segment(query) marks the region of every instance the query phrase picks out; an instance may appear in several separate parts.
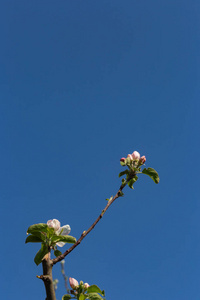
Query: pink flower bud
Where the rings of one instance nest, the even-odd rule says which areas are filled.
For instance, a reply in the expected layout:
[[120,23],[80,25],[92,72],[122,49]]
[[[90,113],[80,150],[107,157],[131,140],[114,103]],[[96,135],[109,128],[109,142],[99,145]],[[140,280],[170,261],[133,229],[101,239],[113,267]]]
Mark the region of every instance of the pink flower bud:
[[86,289],[91,286],[87,283],[84,283],[84,286]]
[[141,165],[145,163],[146,161],[146,157],[144,156],[142,156],[139,161]]
[[133,160],[133,158],[131,154],[128,154],[127,158],[131,158],[129,159]]
[[132,154],[132,158],[135,159],[133,160],[140,159],[140,154],[136,151],[135,150]]
[[119,160],[122,162],[125,162],[126,159],[123,157]]
[[73,278],[69,277],[69,282],[72,289],[74,289],[79,286],[79,284],[77,280]]
[[54,228],[55,231],[59,230],[60,226],[60,222],[56,219],[52,219],[54,220],[48,220],[47,223],[48,227],[53,228]]

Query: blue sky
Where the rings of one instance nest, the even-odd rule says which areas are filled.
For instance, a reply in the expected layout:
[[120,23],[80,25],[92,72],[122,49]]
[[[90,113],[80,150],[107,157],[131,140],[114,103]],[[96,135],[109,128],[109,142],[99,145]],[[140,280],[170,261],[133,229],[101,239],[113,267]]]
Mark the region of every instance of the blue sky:
[[[106,300],[189,300],[200,300],[200,226],[199,181],[199,119],[200,67],[199,56],[200,4],[198,0],[108,1],[69,1],[65,0],[53,1],[18,1],[8,0],[1,3],[0,20],[1,36],[0,59],[0,132],[1,144],[0,149],[1,171],[0,186],[2,234],[1,261],[2,299],[45,299],[43,283],[35,277],[41,274],[41,266],[36,267],[32,259],[39,248],[38,244],[24,244],[27,228],[32,224],[46,221],[53,218],[59,219],[63,225],[69,223],[72,229],[71,234],[77,238],[91,225],[106,204],[105,199],[116,193],[120,184],[118,173],[123,170],[119,163],[120,158],[136,150],[147,157],[146,166],[155,168],[159,173],[161,180],[158,186],[145,176],[140,176],[133,191],[126,188],[125,197],[118,199],[108,211],[95,229],[66,259],[66,275],[91,284],[96,284],[106,291]],[[54,267],[54,277],[59,279],[57,300],[65,293],[59,264]]]

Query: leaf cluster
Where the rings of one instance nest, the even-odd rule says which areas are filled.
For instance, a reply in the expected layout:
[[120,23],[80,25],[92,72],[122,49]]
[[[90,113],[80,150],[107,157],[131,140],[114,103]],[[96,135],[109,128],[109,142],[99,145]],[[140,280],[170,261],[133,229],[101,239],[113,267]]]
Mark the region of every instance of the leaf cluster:
[[126,166],[129,168],[119,173],[119,177],[126,175],[126,177],[124,178],[122,178],[122,185],[125,186],[126,184],[132,189],[133,189],[133,185],[138,179],[137,173],[138,174],[143,174],[148,175],[157,185],[159,182],[159,176],[157,172],[152,168],[144,168],[141,172],[141,165],[137,165],[137,161],[132,161],[128,158],[127,157],[126,162],[120,162],[122,166]]
[[87,288],[87,289],[88,290],[84,289],[84,285],[79,285],[79,286],[74,293],[74,291],[71,291],[73,295],[67,294],[62,297],[62,300],[76,299],[81,300],[87,300],[85,299],[94,300],[105,300],[105,294],[104,290],[102,290],[96,285],[92,285]]
[[50,228],[47,224],[43,223],[38,223],[40,224],[35,224],[30,226],[27,231],[28,236],[26,239],[25,243],[30,243],[28,242],[37,243],[41,243],[41,248],[37,253],[34,259],[34,262],[38,265],[39,265],[46,254],[52,250],[50,249],[54,249],[54,256],[58,256],[62,254],[63,253],[58,250],[57,251],[56,243],[60,242],[69,243],[75,243],[76,241],[77,240],[73,237],[68,235],[61,235],[57,234],[54,228]]

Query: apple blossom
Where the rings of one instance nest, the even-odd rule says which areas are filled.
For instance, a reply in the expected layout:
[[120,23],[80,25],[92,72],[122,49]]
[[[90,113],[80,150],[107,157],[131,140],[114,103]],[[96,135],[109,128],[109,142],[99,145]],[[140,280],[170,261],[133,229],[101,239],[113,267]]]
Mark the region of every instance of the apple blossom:
[[[70,233],[71,229],[69,225],[65,225],[61,227],[60,226],[60,222],[56,219],[51,220],[47,221],[47,223],[48,227],[53,228],[54,228],[56,234],[59,235],[66,236]],[[65,242],[57,242],[56,245],[60,247],[63,247],[65,244]]]
[[[59,235],[66,236],[70,233],[71,229],[69,225],[65,225],[61,227],[60,227],[58,231],[56,231],[56,234]],[[65,242],[57,242],[56,245],[60,247],[63,247],[65,244]]]
[[135,159],[133,160],[140,159],[140,154],[136,151],[135,150],[132,154],[132,158]]
[[91,286],[87,283],[84,283],[84,286],[86,289]]
[[74,289],[79,286],[79,284],[77,280],[73,278],[69,277],[69,282],[72,289]]
[[54,220],[48,220],[47,223],[48,227],[53,228],[54,228],[55,231],[59,230],[60,226],[60,222],[56,219],[52,219]]
[[127,158],[131,158],[129,159],[133,160],[133,158],[131,154],[128,154]]
[[123,157],[119,160],[122,162],[125,162],[126,159]]
[[146,161],[146,157],[144,156],[142,156],[139,161],[141,163],[139,164],[144,164]]

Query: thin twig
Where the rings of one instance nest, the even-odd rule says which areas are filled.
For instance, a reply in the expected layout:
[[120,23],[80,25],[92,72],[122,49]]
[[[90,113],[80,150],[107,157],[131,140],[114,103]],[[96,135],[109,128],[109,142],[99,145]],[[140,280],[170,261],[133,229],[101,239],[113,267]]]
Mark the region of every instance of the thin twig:
[[61,262],[61,272],[63,276],[64,280],[64,282],[67,293],[70,293],[70,289],[68,287],[68,282],[67,284],[68,277],[66,276],[65,271],[64,265],[65,261],[63,259]]
[[122,191],[128,182],[131,178],[129,178],[125,183],[120,186],[120,188],[114,197],[110,200],[108,202],[104,209],[103,209],[101,213],[95,221],[89,228],[88,230],[83,232],[80,237],[74,245],[72,246],[61,255],[51,260],[51,261],[53,265],[62,260],[73,250],[78,246],[81,242],[89,233],[96,225],[100,220],[103,216],[104,214],[111,205],[117,198],[121,196]]

